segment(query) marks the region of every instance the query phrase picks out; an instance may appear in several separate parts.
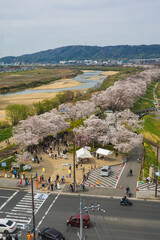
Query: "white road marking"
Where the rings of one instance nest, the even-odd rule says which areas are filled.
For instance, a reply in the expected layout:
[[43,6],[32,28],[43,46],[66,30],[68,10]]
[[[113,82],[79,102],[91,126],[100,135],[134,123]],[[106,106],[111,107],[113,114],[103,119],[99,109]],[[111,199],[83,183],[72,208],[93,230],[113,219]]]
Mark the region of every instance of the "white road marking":
[[[46,216],[51,208],[58,198],[60,194],[58,194],[55,198],[51,205],[49,207],[42,219],[38,224],[36,228],[36,232],[37,230],[41,224],[43,220]],[[29,223],[30,223],[30,222],[29,221]]]
[[12,200],[12,198],[20,191],[18,190],[9,198],[8,199],[0,208],[0,211],[7,203],[8,205],[8,202]]
[[[30,213],[24,213],[26,214],[14,212],[5,212],[5,214],[15,215],[19,216],[18,215],[22,216],[26,216],[30,217]],[[28,214],[28,215],[27,216],[27,214]]]
[[10,198],[7,196],[0,196],[0,198]]
[[116,188],[118,184],[118,183],[123,171],[124,171],[126,165],[126,161],[125,164],[120,173],[118,179],[114,188]]

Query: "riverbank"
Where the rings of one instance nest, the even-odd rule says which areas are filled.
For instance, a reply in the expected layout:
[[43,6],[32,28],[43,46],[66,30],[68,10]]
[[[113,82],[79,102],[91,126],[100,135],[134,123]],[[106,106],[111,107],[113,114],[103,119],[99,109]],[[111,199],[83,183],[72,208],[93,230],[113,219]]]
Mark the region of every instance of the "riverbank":
[[[45,99],[51,99],[55,97],[57,93],[58,92],[49,92],[49,90],[53,89],[66,89],[66,90],[73,87],[77,87],[83,85],[83,83],[74,79],[68,78],[70,79],[63,78],[65,79],[58,80],[52,83],[33,88],[28,89],[31,90],[36,90],[36,91],[40,90],[44,90],[47,92],[35,92],[33,93],[21,94],[5,95],[0,97],[1,104],[0,105],[0,117],[1,115],[0,120],[5,120],[5,108],[10,104],[18,104],[31,105],[34,103],[41,101]],[[102,77],[107,77],[114,74],[115,74],[119,73],[115,71],[104,71],[99,75],[90,70],[84,70],[83,73],[94,73],[90,76],[86,77],[86,82],[87,80],[87,79],[92,80],[94,80],[98,82]],[[84,91],[87,89],[78,89],[78,91]],[[77,91],[76,88],[75,90],[71,90],[73,91]],[[83,78],[85,83],[85,78],[81,77]]]

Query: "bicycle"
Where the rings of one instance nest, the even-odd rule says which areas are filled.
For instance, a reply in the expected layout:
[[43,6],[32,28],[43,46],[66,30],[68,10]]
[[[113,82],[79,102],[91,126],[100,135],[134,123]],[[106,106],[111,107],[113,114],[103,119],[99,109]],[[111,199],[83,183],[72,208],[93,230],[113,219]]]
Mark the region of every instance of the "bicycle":
[[129,176],[133,176],[133,173],[132,172],[128,172],[127,174],[127,178]]

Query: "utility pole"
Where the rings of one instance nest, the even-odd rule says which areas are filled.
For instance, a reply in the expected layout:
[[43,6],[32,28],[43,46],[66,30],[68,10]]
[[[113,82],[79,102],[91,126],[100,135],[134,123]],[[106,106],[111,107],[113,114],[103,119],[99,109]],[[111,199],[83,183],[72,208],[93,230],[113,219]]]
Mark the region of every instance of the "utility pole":
[[73,134],[73,170],[74,178],[73,176],[74,186],[74,192],[76,192],[76,179],[75,166],[75,137]]
[[[78,233],[79,240],[85,240],[85,238],[83,238],[83,215],[82,210],[85,210],[87,213],[90,208],[93,212],[95,208],[96,210],[97,208],[97,210],[102,212],[105,213],[105,210],[100,208],[100,205],[98,204],[94,206],[95,205],[89,206],[91,207],[86,207],[86,205],[83,209],[82,206],[82,197],[80,194],[80,233]],[[97,236],[99,240],[100,240],[100,236]]]
[[31,184],[32,198],[32,214],[33,228],[33,240],[35,240],[35,220],[34,207],[34,198],[33,185],[33,179],[31,174]]
[[[157,155],[156,168],[155,172],[156,174],[156,170],[158,169],[158,162],[159,148],[159,142],[157,142]],[[155,197],[157,197],[157,183],[158,185],[157,180],[157,176],[155,173],[155,184],[156,182],[155,191]]]

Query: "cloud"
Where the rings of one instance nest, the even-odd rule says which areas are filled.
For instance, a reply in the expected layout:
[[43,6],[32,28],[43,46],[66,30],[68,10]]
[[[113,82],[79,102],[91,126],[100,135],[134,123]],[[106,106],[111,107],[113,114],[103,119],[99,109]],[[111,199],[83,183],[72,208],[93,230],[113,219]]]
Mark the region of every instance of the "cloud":
[[104,45],[102,46],[125,44],[159,43],[160,35],[159,30],[160,14],[159,16],[160,0],[129,0],[66,0],[6,0],[1,0],[0,17],[0,56],[13,55],[20,55],[24,53],[30,53],[46,49],[60,47],[65,45],[80,44],[87,42],[88,45]]

